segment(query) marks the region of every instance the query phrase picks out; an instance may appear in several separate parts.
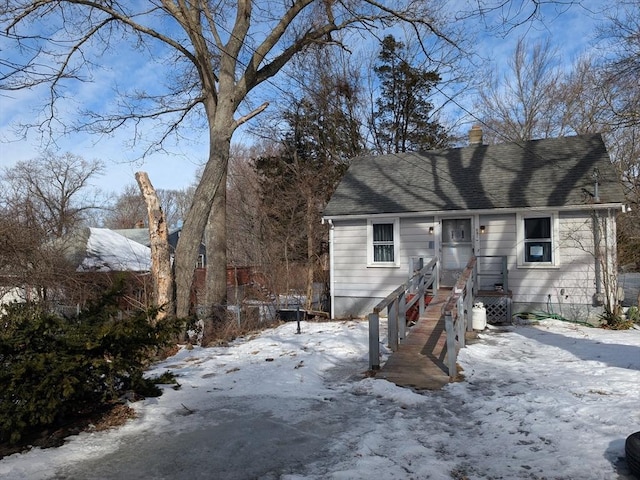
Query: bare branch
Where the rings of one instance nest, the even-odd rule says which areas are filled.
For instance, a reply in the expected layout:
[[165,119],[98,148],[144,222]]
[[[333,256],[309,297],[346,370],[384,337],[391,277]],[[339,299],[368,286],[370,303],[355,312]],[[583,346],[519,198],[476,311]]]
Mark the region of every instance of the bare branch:
[[248,114],[241,117],[236,120],[236,123],[238,126],[248,121],[252,118],[259,114],[263,111],[269,106],[269,102],[265,102],[259,107]]

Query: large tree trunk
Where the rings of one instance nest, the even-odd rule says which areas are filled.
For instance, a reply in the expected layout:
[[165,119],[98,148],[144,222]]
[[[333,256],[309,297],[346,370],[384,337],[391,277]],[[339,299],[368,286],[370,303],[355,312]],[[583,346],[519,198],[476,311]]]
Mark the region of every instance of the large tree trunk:
[[159,320],[175,313],[173,297],[173,279],[168,238],[168,230],[164,213],[156,192],[150,181],[146,172],[136,172],[135,177],[145,201],[147,208],[150,238],[151,258],[151,273],[155,305],[161,308],[157,316]]
[[[230,129],[219,129],[213,128],[211,132],[210,151],[210,157],[204,169],[202,177],[196,189],[191,207],[184,222],[175,253],[176,309],[176,313],[179,318],[186,318],[190,315],[192,283],[200,246],[205,233],[205,228],[211,212],[215,196],[219,189],[224,189],[230,146],[231,133]],[[207,269],[211,268],[214,263],[219,262],[226,268],[226,250],[219,252],[215,252],[216,247],[215,242],[212,246],[207,245]],[[222,270],[222,276],[226,275],[225,270],[216,269],[211,272],[219,276]],[[227,214],[223,210],[217,213],[223,217]]]
[[203,339],[207,339],[211,330],[215,323],[225,320],[225,316],[227,300],[227,285],[226,281],[227,251],[226,204],[226,173],[222,179],[214,197],[213,204],[205,231],[205,243],[207,250],[206,288],[205,300],[206,304],[205,312]]

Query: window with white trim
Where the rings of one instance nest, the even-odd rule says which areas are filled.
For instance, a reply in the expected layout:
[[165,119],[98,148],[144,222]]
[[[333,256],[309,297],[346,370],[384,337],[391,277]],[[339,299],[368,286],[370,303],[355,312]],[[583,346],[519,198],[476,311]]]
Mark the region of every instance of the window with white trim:
[[518,266],[554,266],[558,264],[557,243],[558,222],[555,214],[548,215],[518,215]]
[[368,235],[368,264],[375,266],[397,266],[399,263],[399,219],[382,219],[380,220],[369,220],[367,229]]

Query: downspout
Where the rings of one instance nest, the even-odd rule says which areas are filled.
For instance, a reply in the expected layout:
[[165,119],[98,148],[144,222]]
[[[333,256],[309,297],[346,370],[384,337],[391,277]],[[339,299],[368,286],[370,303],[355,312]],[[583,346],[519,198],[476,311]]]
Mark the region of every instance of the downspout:
[[618,302],[619,298],[618,292],[617,271],[617,249],[616,226],[615,217],[612,210],[608,208],[607,213],[606,240],[606,252],[607,256],[606,271],[609,287],[610,304],[615,313],[617,313]]
[[610,247],[611,249],[609,234],[609,222],[610,210],[607,210],[607,214],[603,220],[604,253],[603,255],[602,270],[601,274],[604,282],[605,289],[604,294],[606,297],[606,305],[611,308],[611,313],[614,313],[615,303],[611,274],[611,264]]
[[601,238],[597,210],[594,210],[592,217],[594,237],[594,249],[595,271],[596,303],[601,303],[604,299],[602,298],[601,273]]

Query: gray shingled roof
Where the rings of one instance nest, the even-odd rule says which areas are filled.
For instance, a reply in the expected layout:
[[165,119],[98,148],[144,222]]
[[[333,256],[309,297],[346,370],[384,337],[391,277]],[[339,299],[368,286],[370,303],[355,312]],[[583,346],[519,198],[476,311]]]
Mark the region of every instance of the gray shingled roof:
[[414,153],[361,157],[354,160],[325,209],[324,217],[393,213],[492,209],[497,208],[553,207],[583,205],[593,202],[594,183],[593,174],[595,166],[599,171],[599,191],[601,203],[623,203],[624,199],[617,175],[600,134],[588,135],[490,145],[475,144],[467,147]]
[[111,229],[115,232],[129,239],[146,246],[150,246],[150,242],[149,229],[145,227],[143,228],[121,229]]

